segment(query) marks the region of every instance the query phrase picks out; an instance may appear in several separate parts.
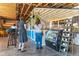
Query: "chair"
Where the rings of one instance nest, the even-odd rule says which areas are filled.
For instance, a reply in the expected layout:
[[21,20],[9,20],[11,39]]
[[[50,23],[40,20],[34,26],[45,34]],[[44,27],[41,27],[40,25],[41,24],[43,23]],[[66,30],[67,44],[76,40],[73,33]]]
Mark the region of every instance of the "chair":
[[2,30],[0,30],[0,36],[3,37],[5,36],[5,32]]
[[17,37],[17,33],[15,32],[11,32],[9,33],[8,34],[8,42],[7,47],[11,46],[15,46],[16,48],[17,43],[17,39],[16,41]]

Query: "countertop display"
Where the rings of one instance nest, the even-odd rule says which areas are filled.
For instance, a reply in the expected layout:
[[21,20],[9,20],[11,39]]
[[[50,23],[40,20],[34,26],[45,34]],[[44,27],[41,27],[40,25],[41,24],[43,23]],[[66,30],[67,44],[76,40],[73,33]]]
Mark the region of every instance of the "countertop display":
[[61,42],[62,30],[59,30],[55,29],[57,30],[53,29],[52,30],[48,30],[46,33],[45,40],[47,46],[52,48],[56,50],[57,51],[59,51],[60,42]]

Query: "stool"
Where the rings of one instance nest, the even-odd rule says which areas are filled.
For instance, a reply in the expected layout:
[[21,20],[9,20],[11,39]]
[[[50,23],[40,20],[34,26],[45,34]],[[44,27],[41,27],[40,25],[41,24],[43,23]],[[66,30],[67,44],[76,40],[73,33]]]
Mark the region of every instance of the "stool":
[[15,37],[14,38],[15,34],[13,33],[9,33],[8,36],[8,42],[7,47],[11,46],[15,46],[16,48],[16,45],[17,41]]
[[3,37],[4,37],[4,33],[5,34],[3,30],[1,31],[0,32],[0,36]]

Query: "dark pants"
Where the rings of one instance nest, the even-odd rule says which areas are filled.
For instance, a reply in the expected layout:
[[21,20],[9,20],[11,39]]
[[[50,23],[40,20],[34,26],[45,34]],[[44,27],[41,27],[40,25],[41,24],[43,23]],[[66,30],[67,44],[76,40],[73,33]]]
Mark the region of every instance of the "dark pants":
[[41,48],[42,46],[42,32],[38,33],[36,33],[36,46],[37,48]]

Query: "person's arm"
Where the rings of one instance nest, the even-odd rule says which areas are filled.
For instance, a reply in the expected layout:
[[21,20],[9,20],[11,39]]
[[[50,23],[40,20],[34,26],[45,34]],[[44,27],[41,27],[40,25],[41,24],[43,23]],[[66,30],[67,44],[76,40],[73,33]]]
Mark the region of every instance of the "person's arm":
[[41,24],[40,23],[40,28],[42,32],[42,35],[44,35],[43,29],[43,25]]
[[26,23],[25,25],[24,23],[24,28],[27,29]]
[[35,30],[35,25],[33,26],[34,28]]

